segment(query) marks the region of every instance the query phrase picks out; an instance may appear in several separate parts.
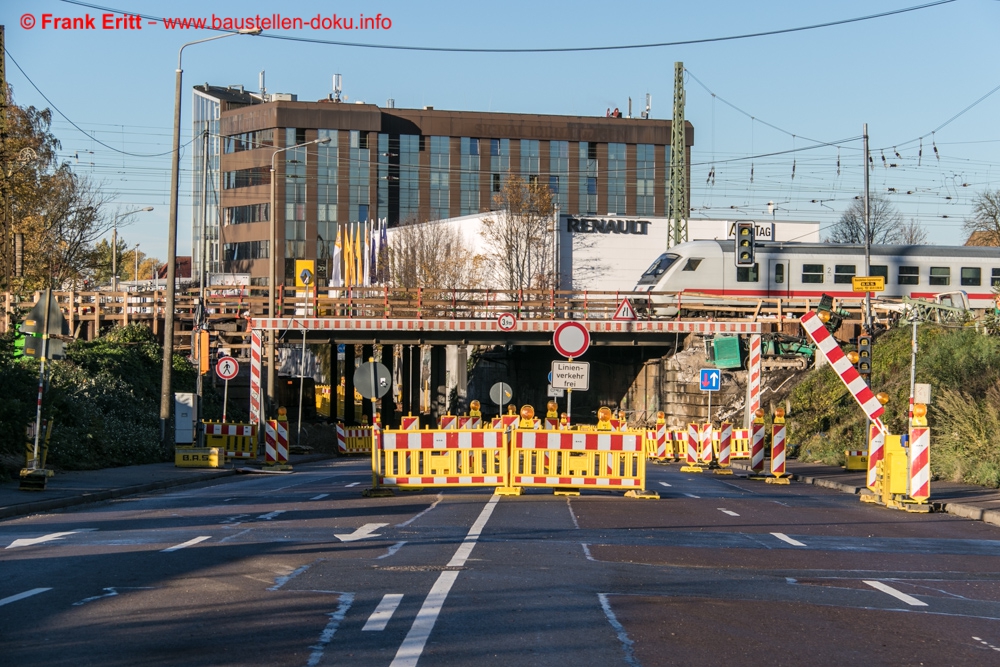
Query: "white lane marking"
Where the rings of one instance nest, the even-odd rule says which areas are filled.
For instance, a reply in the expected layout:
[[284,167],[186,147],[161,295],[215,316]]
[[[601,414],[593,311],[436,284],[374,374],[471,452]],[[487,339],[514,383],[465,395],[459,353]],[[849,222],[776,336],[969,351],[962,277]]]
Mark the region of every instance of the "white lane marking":
[[1,599],[0,600],[0,606],[2,606],[45,592],[52,590],[52,588],[48,587],[44,588],[36,588],[14,595]]
[[239,514],[228,517],[224,520],[220,522],[220,525],[229,525],[230,527],[240,525],[241,522],[235,521],[241,518],[247,516],[246,514]]
[[387,523],[369,523],[357,528],[353,533],[347,534],[335,534],[334,536],[343,542],[351,542],[373,537],[381,537],[373,532],[388,525]]
[[596,562],[596,560],[591,554],[589,549],[589,545],[585,543],[581,543],[584,553],[588,561]]
[[668,483],[664,482],[661,481],[660,484],[665,487],[671,487],[672,485]]
[[24,538],[15,540],[4,549],[8,549],[36,545],[60,539],[67,536],[75,534],[82,531],[70,531],[68,532],[64,532],[54,533],[35,538]]
[[863,580],[864,583],[901,601],[911,606],[929,606],[924,602],[919,600],[879,581],[867,580]]
[[328,492],[323,494],[320,494],[311,498],[310,499],[310,500],[315,501],[320,500],[329,496]]
[[358,485],[361,482],[355,482],[345,485],[347,489]]
[[700,498],[700,496],[688,493],[686,493],[682,494],[691,498],[698,499]]
[[288,510],[276,510],[269,513],[261,515],[256,518],[263,520],[270,520],[286,512]]
[[395,525],[396,528],[406,527],[421,517],[435,508],[443,499],[443,493],[439,493],[437,496],[435,501],[427,508],[408,520]]
[[289,581],[306,571],[311,567],[311,563],[298,568],[287,575],[275,578],[275,584],[267,589],[269,591],[274,591],[278,590]]
[[1000,651],[1000,646],[995,646],[984,640],[978,637],[972,637],[972,639],[979,642],[995,651]]
[[395,611],[403,599],[403,594],[385,594],[382,599],[361,630],[362,631],[380,631],[384,630]]
[[227,542],[248,533],[252,531],[251,527],[243,530],[238,533],[223,538],[218,542]]
[[627,633],[616,617],[605,594],[598,594],[601,606],[606,616],[609,623],[616,632],[618,638],[622,645],[625,655],[625,662],[632,667],[640,667],[640,664],[634,655],[633,650],[634,641],[629,638]]
[[307,667],[314,667],[319,664],[323,657],[325,649],[332,639],[340,624],[343,620],[354,599],[354,595],[350,593],[342,593],[340,596],[340,603],[336,611],[329,614],[330,620],[322,632],[318,641],[315,645],[311,646],[312,652],[307,663]]
[[567,496],[566,501],[568,510],[573,524],[575,529],[579,530],[580,526],[574,512],[573,512],[570,500],[570,497]]
[[799,541],[789,537],[783,533],[775,532],[770,533],[775,537],[793,546],[803,547],[807,545]]
[[727,509],[721,508],[716,508],[720,511],[727,515],[736,517],[740,516],[739,514],[733,511]]
[[376,559],[382,559],[390,557],[400,550],[406,543],[406,541],[401,541],[397,543],[390,546],[385,554],[376,557]]
[[[398,650],[390,667],[415,667],[420,657],[445,600],[459,573],[458,569],[441,572],[421,607],[406,637]],[[449,563],[448,567],[460,567],[464,564],[471,550],[500,498],[494,494],[485,506],[463,542]]]
[[165,553],[172,552],[191,546],[195,545],[206,540],[211,539],[211,536],[200,536],[188,541],[162,550],[161,553]]
[[102,595],[92,596],[74,603],[73,606],[81,606],[89,602],[108,597],[114,597],[118,595],[118,593],[115,587],[106,587],[102,589],[106,592]]

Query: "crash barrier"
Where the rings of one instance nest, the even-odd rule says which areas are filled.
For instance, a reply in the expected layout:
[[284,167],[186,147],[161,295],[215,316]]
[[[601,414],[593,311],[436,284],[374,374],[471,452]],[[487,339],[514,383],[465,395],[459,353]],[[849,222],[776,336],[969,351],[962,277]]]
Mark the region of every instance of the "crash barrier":
[[265,434],[265,465],[274,467],[277,466],[287,466],[288,462],[288,441],[287,420],[283,419],[276,420],[267,420]]
[[337,422],[337,439],[338,451],[342,454],[363,454],[370,455],[372,451],[373,433],[373,426],[346,427],[342,422]]
[[386,430],[381,435],[379,446],[373,459],[373,470],[377,485],[433,487],[461,487],[506,486],[508,478],[508,457],[505,450],[505,433],[498,430]]
[[203,421],[205,437],[205,446],[209,448],[219,448],[227,458],[254,459],[257,455],[257,433],[256,426],[252,424],[221,422]]

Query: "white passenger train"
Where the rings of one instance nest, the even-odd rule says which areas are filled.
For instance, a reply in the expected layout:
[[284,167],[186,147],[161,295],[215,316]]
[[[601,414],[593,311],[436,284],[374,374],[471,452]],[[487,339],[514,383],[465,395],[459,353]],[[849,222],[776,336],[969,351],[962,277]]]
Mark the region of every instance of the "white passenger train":
[[[864,294],[852,291],[852,277],[865,275],[865,249],[857,245],[774,242],[757,242],[753,267],[736,267],[734,257],[735,241],[704,240],[679,244],[660,256],[640,278],[635,291],[662,293],[650,296],[654,304],[663,304],[657,310],[667,315],[675,313],[679,303],[719,303],[741,298],[806,298],[817,301],[824,293],[841,300],[863,299]],[[885,277],[885,291],[874,295],[889,298],[931,298],[940,293],[961,290],[966,292],[972,309],[994,307],[994,286],[1000,285],[1000,248],[991,247],[919,245],[915,246],[881,245],[871,247],[869,275]]]

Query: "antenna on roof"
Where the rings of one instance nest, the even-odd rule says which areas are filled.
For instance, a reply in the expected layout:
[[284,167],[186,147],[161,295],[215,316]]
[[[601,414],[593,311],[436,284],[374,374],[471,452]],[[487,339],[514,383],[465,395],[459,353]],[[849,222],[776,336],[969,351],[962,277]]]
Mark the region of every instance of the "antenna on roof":
[[631,119],[632,117],[632,99],[629,95],[628,100],[628,113],[627,118]]
[[333,91],[334,101],[339,102],[341,101],[342,85],[342,79],[341,74],[333,74]]
[[265,72],[263,69],[259,74],[259,83],[260,93],[262,101],[267,102],[267,97],[265,83]]
[[650,117],[651,107],[651,94],[646,93],[645,98],[645,111],[641,115],[642,119],[647,119]]

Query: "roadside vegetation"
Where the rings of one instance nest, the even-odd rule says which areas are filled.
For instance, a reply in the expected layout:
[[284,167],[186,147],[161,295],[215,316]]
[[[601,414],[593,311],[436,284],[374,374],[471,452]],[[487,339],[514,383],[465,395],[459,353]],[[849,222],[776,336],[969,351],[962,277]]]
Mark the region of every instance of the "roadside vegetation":
[[[988,335],[969,327],[958,328],[921,324],[918,329],[918,353],[916,367],[916,382],[932,384],[932,401],[928,411],[928,422],[931,428],[931,467],[934,478],[1000,488],[1000,336]],[[867,419],[831,367],[826,366],[810,373],[793,391],[790,402],[789,439],[801,460],[844,465],[844,450],[867,449]],[[903,325],[879,337],[874,345],[872,383],[873,391],[885,391],[890,398],[883,418],[891,433],[900,434],[906,431],[908,406],[912,331],[908,325]]]

